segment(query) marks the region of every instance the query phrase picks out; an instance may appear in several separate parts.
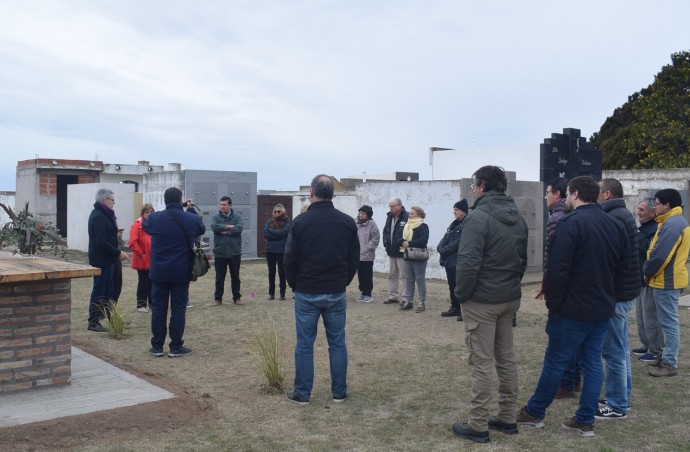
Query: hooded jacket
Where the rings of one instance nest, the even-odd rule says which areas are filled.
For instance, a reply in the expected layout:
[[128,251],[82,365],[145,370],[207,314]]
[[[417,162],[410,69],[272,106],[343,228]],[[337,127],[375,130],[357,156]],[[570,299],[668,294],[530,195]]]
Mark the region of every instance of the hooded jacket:
[[469,300],[477,303],[498,304],[515,300],[521,298],[521,280],[527,266],[527,252],[528,230],[526,223],[520,214],[514,201],[511,197],[493,190],[489,190],[475,201],[472,209],[465,219],[457,257],[456,287],[455,294],[461,304]]
[[365,222],[357,222],[357,232],[360,245],[360,254],[359,261],[374,261],[376,248],[377,248],[380,241],[380,233],[377,225],[373,219],[369,219]]
[[684,289],[688,284],[688,274],[685,266],[690,248],[690,227],[683,216],[682,207],[675,207],[669,212],[656,218],[659,225],[658,229],[652,240],[648,252],[648,258],[643,267],[643,274],[650,278],[649,287],[660,289]]
[[632,252],[621,260],[619,269],[621,276],[620,284],[617,288],[616,297],[616,301],[629,301],[638,297],[641,291],[641,282],[639,270],[639,261],[638,257],[634,251],[638,249],[639,245],[639,236],[635,219],[630,211],[628,211],[622,198],[614,198],[601,202],[600,205],[605,212],[620,222],[624,226],[626,233]]

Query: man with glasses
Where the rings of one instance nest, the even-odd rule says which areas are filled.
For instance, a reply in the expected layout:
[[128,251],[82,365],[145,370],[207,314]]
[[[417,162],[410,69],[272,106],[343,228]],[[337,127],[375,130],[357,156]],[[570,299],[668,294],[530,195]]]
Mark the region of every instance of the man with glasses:
[[[455,435],[477,442],[485,443],[490,441],[488,429],[495,429],[508,434],[518,433],[515,414],[518,388],[518,369],[513,347],[512,323],[521,301],[521,280],[527,266],[528,227],[512,197],[506,195],[507,181],[504,170],[496,166],[485,166],[475,171],[473,189],[475,201],[465,220],[457,255],[456,282],[455,295],[462,306],[465,340],[469,353],[468,362],[471,374],[472,394],[467,428],[458,422],[451,426]],[[489,415],[494,385],[493,372],[495,366],[498,381],[498,413],[495,419]]]
[[[402,205],[402,201],[398,198],[391,198],[388,203],[389,209],[383,231],[383,237],[384,247],[389,258],[389,274],[388,278],[389,286],[389,298],[382,303],[386,304],[402,304],[405,298],[406,276],[404,268],[403,249],[396,244],[401,243],[404,226],[407,222],[409,214]],[[402,293],[399,291],[402,283]]]
[[603,378],[601,354],[608,327],[608,321],[615,314],[617,288],[620,282],[621,263],[632,253],[625,229],[622,223],[605,213],[597,203],[600,190],[598,184],[590,176],[580,176],[568,181],[566,205],[570,213],[563,217],[558,224],[557,233],[549,252],[549,265],[545,283],[545,294],[548,317],[546,328],[548,342],[543,362],[543,368],[534,393],[527,403],[517,414],[516,424],[543,429],[546,411],[555,398],[566,368],[579,354],[584,375],[579,407],[574,417],[564,420],[562,427],[585,437],[595,437],[594,425]]
[[680,334],[678,314],[678,300],[682,291],[688,284],[688,275],[686,263],[690,249],[690,228],[683,215],[681,194],[675,189],[663,189],[655,193],[656,222],[660,225],[648,249],[648,258],[643,267],[644,281],[652,288],[659,324],[663,333],[665,343],[662,353],[658,358],[649,374],[655,377],[668,377],[677,375]]
[[108,303],[114,302],[114,283],[113,279],[114,269],[116,262],[128,259],[128,255],[118,248],[118,228],[114,208],[115,202],[114,191],[101,187],[96,193],[94,206],[88,221],[88,230],[89,240],[88,253],[89,265],[101,269],[101,274],[93,276],[93,286],[89,304],[88,326],[87,330],[95,332],[105,332],[109,331],[99,323],[104,318]]

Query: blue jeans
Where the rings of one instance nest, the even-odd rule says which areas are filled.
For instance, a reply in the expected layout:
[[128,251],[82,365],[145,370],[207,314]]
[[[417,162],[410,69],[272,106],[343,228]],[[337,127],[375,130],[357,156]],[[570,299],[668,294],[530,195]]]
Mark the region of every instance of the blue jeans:
[[153,280],[151,284],[151,326],[152,334],[151,345],[156,348],[162,348],[165,342],[167,331],[166,324],[169,302],[171,312],[169,325],[170,343],[170,350],[176,350],[184,344],[182,337],[184,333],[186,320],[186,307],[188,298],[189,286],[189,282],[163,282]]
[[103,267],[99,267],[101,271],[100,275],[93,276],[93,286],[89,304],[88,319],[88,325],[98,324],[104,317],[104,310],[108,302],[113,299],[114,284],[113,279],[114,265]]
[[333,294],[309,294],[297,291],[295,295],[295,310],[296,332],[294,393],[301,400],[310,400],[313,385],[314,373],[313,347],[317,333],[318,320],[322,316],[328,344],[332,393],[334,398],[344,398],[347,394],[347,387],[346,380],[348,361],[348,357],[345,339],[346,309],[346,296],[345,292]]
[[626,414],[630,403],[630,395],[632,388],[632,376],[630,354],[628,339],[628,315],[636,300],[617,302],[614,316],[609,319],[606,337],[602,351],[602,356],[606,364],[605,385],[605,393],[608,405],[618,413]]
[[662,360],[677,369],[680,338],[680,329],[678,315],[678,302],[682,289],[660,289],[654,288],[653,291],[658,321],[663,334],[665,344],[663,348],[662,356]]
[[579,423],[586,424],[593,424],[603,380],[601,353],[608,326],[608,320],[585,322],[566,319],[556,314],[550,313],[546,326],[546,333],[550,336],[545,354],[543,369],[534,393],[526,405],[526,411],[531,415],[543,419],[547,409],[554,399],[564,374],[565,370],[579,352],[581,357],[581,364],[584,376],[579,408],[576,412],[576,418]]

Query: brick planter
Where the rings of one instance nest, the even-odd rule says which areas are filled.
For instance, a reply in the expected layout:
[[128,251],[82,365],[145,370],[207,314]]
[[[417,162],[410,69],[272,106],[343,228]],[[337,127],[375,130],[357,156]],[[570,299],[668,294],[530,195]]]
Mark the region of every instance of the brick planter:
[[71,278],[90,276],[100,271],[91,267],[44,259],[25,259],[14,257],[0,256],[0,393],[29,389],[45,386],[69,384],[71,379]]

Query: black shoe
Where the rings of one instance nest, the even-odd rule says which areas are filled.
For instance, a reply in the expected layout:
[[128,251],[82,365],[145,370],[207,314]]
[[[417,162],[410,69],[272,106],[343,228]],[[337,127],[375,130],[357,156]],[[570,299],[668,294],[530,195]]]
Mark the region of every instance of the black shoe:
[[266,297],[266,300],[271,301],[275,299],[274,295],[270,294]]
[[489,429],[497,430],[509,435],[519,434],[517,423],[505,423],[491,416],[488,421],[488,425]]
[[410,301],[406,300],[399,308],[399,310],[409,310],[413,308],[413,303]]
[[104,327],[99,323],[95,323],[93,324],[89,324],[87,328],[87,330],[101,333],[108,332],[108,329]]
[[458,321],[463,322],[461,321],[465,321],[464,320],[462,315],[458,315],[457,320]]
[[459,423],[454,423],[452,427],[453,433],[457,436],[461,437],[480,443],[486,443],[490,442],[489,432],[481,432],[475,431],[469,428],[465,428]]
[[172,358],[176,357],[180,357],[190,355],[192,352],[192,350],[183,346],[180,346],[180,347],[174,350],[171,349],[168,353],[168,357]]
[[305,400],[301,399],[295,395],[294,391],[289,391],[287,392],[286,393],[286,398],[292,402],[297,404],[300,405],[307,405],[309,404],[309,400]]
[[345,401],[348,397],[347,393],[346,395],[342,396],[334,396],[333,398],[333,402],[336,403],[340,403]]
[[448,310],[441,313],[441,316],[444,317],[451,317],[460,315],[460,309],[456,308],[451,306]]
[[281,296],[280,294],[279,300],[282,301],[286,301],[286,298],[284,294],[282,294]]
[[149,353],[153,356],[156,357],[160,357],[164,356],[164,353],[162,347],[153,347],[153,346],[149,349]]

